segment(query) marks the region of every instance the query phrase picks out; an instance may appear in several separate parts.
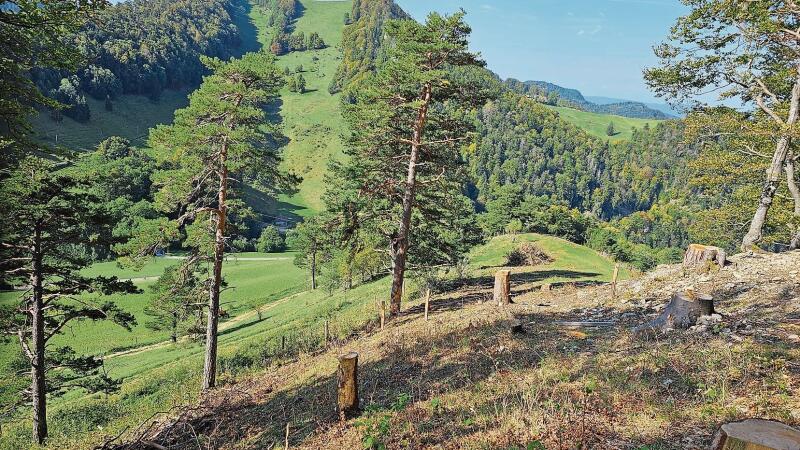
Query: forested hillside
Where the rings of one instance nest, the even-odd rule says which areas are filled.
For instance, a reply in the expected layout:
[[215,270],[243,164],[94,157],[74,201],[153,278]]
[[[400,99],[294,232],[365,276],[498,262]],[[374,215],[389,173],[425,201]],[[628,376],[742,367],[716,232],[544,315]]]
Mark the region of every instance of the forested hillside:
[[687,182],[686,162],[696,156],[696,152],[681,145],[682,133],[679,123],[668,122],[634,131],[631,140],[613,144],[594,138],[576,126],[560,118],[558,114],[539,103],[514,93],[507,93],[496,101],[488,104],[480,112],[479,139],[474,149],[467,154],[473,178],[481,195],[490,198],[499,187],[512,184],[519,187],[522,193],[544,197],[605,219],[619,218],[650,207],[661,198],[677,195]]
[[[0,450],[30,448],[126,450],[152,448],[548,448],[703,449],[712,427],[756,413],[794,426],[800,382],[789,361],[797,360],[798,262],[800,243],[800,194],[795,143],[800,119],[800,77],[800,37],[786,26],[800,22],[800,6],[782,4],[704,0],[672,28],[671,43],[655,47],[662,66],[644,70],[650,88],[674,100],[703,99],[710,88],[730,85],[718,101],[738,100],[751,109],[699,105],[684,120],[643,119],[596,113],[580,92],[544,82],[503,81],[487,67],[464,9],[412,19],[391,0],[136,0],[122,1],[17,0],[0,3],[0,332]],[[596,110],[657,117],[640,104],[623,102]]]
[[343,58],[329,87],[329,92],[334,93],[340,91],[352,81],[374,70],[384,57],[382,42],[384,36],[382,28],[385,21],[391,19],[401,19],[410,17],[392,0],[353,0],[352,11],[343,18],[346,25],[342,38]]
[[106,102],[105,109],[112,110],[115,99],[122,94],[139,94],[157,100],[165,89],[178,89],[197,86],[206,70],[200,62],[200,54],[225,59],[240,53],[241,37],[233,18],[232,2],[227,0],[132,0],[108,8],[97,21],[87,23],[80,32],[69,38],[73,45],[81,49],[88,64],[71,73],[43,68],[32,70],[32,78],[42,92],[68,106],[63,111],[53,111],[53,120],[60,120],[60,113],[78,121],[89,121],[93,114],[99,115],[104,111],[91,111],[86,101],[86,95]]

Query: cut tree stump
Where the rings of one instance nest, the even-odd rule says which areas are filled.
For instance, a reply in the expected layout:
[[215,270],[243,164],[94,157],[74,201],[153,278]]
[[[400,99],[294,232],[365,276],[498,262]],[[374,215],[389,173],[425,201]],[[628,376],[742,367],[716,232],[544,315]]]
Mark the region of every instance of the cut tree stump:
[[683,266],[693,266],[704,263],[708,261],[716,262],[721,267],[725,266],[727,259],[727,255],[725,250],[721,248],[713,246],[709,246],[698,244],[690,244],[685,254],[683,262]]
[[729,423],[722,425],[715,435],[712,445],[710,450],[800,450],[800,430],[779,422],[760,419],[748,419],[741,421]]
[[713,298],[709,295],[695,293],[690,291],[675,293],[660,315],[654,320],[636,328],[636,332],[650,329],[654,329],[664,331],[670,329],[687,329],[696,324],[698,318],[702,316],[714,314]]
[[510,270],[498,270],[495,276],[493,300],[500,306],[511,304],[510,291]]
[[339,356],[338,381],[338,396],[337,409],[342,420],[356,415],[359,410],[358,385],[358,353],[354,352]]

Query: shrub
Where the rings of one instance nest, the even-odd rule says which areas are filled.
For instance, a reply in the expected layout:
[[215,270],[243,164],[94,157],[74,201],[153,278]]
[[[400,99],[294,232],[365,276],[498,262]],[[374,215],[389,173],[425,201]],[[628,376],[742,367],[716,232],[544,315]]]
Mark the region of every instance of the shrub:
[[268,253],[285,251],[285,241],[277,227],[273,225],[269,225],[263,229],[257,243],[257,247],[258,251]]
[[533,266],[548,263],[554,261],[551,257],[536,245],[532,243],[524,243],[511,251],[507,256],[507,266],[517,267],[522,266]]

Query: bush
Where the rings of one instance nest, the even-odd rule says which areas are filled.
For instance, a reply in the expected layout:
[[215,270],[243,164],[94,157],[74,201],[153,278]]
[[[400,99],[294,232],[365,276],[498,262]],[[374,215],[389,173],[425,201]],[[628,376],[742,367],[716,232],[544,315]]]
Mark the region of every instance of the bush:
[[534,266],[551,262],[554,260],[551,257],[536,245],[532,243],[525,243],[512,250],[507,256],[507,266],[515,267],[526,266]]
[[278,252],[282,252],[286,249],[284,237],[280,233],[277,227],[273,225],[269,225],[263,229],[257,243],[257,247],[258,251],[267,253]]
[[244,237],[237,237],[231,241],[230,245],[233,251],[238,253],[243,252],[247,252],[256,250],[256,246],[254,242]]

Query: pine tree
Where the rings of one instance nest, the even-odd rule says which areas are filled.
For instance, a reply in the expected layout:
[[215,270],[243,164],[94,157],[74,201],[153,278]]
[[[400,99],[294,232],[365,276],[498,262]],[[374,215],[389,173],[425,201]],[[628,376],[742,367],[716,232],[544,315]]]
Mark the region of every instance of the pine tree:
[[138,292],[131,282],[122,282],[114,277],[85,277],[79,272],[92,262],[88,255],[92,247],[109,238],[111,225],[98,197],[92,193],[92,186],[89,182],[56,170],[50,162],[34,157],[28,157],[3,181],[0,190],[0,220],[4,225],[0,233],[0,282],[13,286],[27,286],[16,307],[0,308],[0,331],[18,339],[30,366],[31,386],[27,393],[33,406],[33,438],[40,445],[48,436],[46,395],[59,395],[67,388],[82,387],[91,392],[115,390],[120,383],[100,372],[103,360],[90,356],[79,356],[68,346],[54,348],[49,340],[62,332],[68,324],[85,320],[110,320],[129,330],[135,322],[134,317],[118,308],[114,303],[98,301],[101,295]]
[[297,92],[302,93],[300,94],[305,93],[306,87],[306,81],[302,74],[298,74],[296,80],[296,88]]
[[311,275],[311,286],[312,290],[317,289],[317,276],[319,259],[319,254],[322,250],[325,241],[324,232],[324,227],[325,219],[318,217],[312,217],[299,224],[287,234],[287,242],[291,249],[298,252],[294,262],[297,267],[308,267]]
[[[474,54],[469,53],[467,39],[471,29],[463,22],[464,11],[451,16],[429,15],[425,24],[409,21],[390,21],[385,26],[386,33],[395,44],[387,61],[375,75],[368,77],[354,89],[355,103],[345,108],[345,115],[353,132],[348,149],[349,161],[335,169],[328,198],[328,207],[337,212],[346,237],[352,240],[366,227],[387,239],[392,264],[391,312],[394,316],[400,312],[403,282],[410,247],[428,263],[446,260],[464,237],[460,232],[465,227],[463,211],[472,213],[469,202],[461,193],[460,145],[466,143],[474,124],[468,117],[469,110],[485,103],[486,95],[480,87],[452,74],[453,67],[483,65]],[[350,254],[359,248],[351,246]],[[416,228],[412,233],[412,222]]]
[[[284,179],[278,172],[277,138],[279,134],[274,124],[266,123],[263,107],[275,98],[284,80],[272,57],[265,53],[250,53],[238,60],[223,62],[217,59],[204,58],[204,62],[213,72],[191,96],[189,106],[176,112],[174,123],[168,126],[162,125],[151,131],[149,142],[169,168],[155,175],[156,185],[160,187],[155,199],[161,210],[177,215],[176,225],[186,228],[187,242],[193,253],[186,261],[186,266],[209,260],[212,267],[208,282],[209,290],[207,313],[206,352],[202,388],[209,389],[216,385],[217,335],[220,307],[220,289],[223,283],[222,271],[229,220],[232,214],[242,213],[246,207],[234,197],[237,180],[246,180],[249,185],[271,194]],[[148,234],[163,227],[155,222],[143,226],[142,237],[134,240],[140,249],[128,248],[128,254],[145,255],[164,240],[163,236]]]
[[207,298],[208,294],[205,284],[201,282],[197,274],[180,265],[167,267],[164,272],[150,289],[152,295],[143,312],[153,318],[144,324],[151,329],[161,331],[169,331],[171,342],[176,343],[183,323],[188,319],[194,316],[202,310],[203,300]]
[[613,122],[610,122],[606,129],[606,135],[611,137],[612,136],[616,135],[616,131]]
[[295,77],[289,77],[286,82],[287,88],[290,92],[297,92],[298,90],[297,82],[297,78]]

